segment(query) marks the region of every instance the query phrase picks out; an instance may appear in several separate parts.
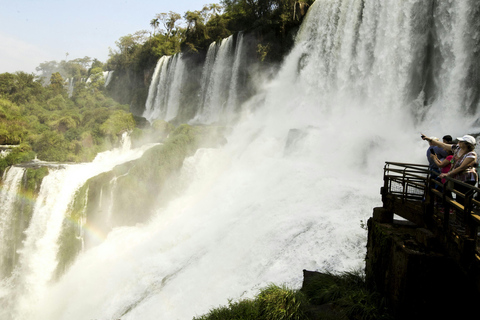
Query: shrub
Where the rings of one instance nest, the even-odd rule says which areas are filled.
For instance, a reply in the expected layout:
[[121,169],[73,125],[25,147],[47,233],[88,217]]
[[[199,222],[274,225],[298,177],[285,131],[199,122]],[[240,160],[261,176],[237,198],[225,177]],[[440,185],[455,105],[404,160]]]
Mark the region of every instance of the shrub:
[[30,145],[26,144],[21,144],[19,147],[15,148],[4,158],[0,158],[0,176],[2,176],[4,171],[7,167],[17,163],[25,162],[33,160],[35,158],[35,154],[31,149]]
[[259,320],[258,309],[258,304],[256,300],[242,300],[234,302],[231,299],[226,307],[221,307],[210,310],[208,314],[198,317],[194,317],[194,320],[227,320],[231,319],[246,320]]
[[273,284],[262,290],[258,297],[260,319],[271,320],[298,320],[305,319],[306,317],[304,309],[307,303],[306,299],[301,292],[286,288],[285,286],[280,287]]
[[255,299],[246,299],[235,302],[230,300],[227,307],[221,307],[210,310],[208,314],[193,319],[195,320],[227,320],[231,319],[246,320],[296,320],[307,319],[306,308],[309,303],[301,291],[289,289],[284,286],[280,287],[273,284],[261,290]]

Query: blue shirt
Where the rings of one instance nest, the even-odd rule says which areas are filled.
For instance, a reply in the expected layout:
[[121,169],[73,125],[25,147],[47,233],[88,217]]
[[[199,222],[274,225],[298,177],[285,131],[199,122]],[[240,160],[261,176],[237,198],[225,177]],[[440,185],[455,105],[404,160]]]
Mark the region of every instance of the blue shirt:
[[430,146],[427,150],[426,155],[428,160],[429,166],[429,168],[434,170],[439,171],[439,169],[437,165],[435,164],[434,160],[430,157],[431,153],[430,149],[431,150],[432,148],[435,152],[439,160],[446,158],[447,154],[447,153],[443,148],[436,146]]

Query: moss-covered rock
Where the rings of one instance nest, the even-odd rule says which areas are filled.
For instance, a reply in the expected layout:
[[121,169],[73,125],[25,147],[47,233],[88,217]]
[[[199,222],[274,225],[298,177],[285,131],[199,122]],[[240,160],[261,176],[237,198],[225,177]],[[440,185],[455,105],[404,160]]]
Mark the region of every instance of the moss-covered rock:
[[58,263],[55,276],[59,278],[73,262],[80,251],[83,249],[84,239],[83,231],[85,227],[86,219],[86,211],[87,199],[88,185],[85,184],[76,192],[75,199],[62,223],[62,230],[58,240],[59,248],[57,255],[57,259]]
[[58,261],[57,276],[61,275],[64,271],[73,261],[83,247],[87,248],[97,244],[99,240],[89,233],[83,233],[82,229],[87,225],[97,233],[106,236],[114,226],[129,226],[147,221],[159,206],[165,205],[174,193],[181,191],[172,187],[182,167],[185,158],[192,155],[199,147],[213,147],[217,146],[225,141],[223,134],[224,129],[219,127],[197,127],[186,125],[182,125],[171,131],[171,125],[159,122],[158,126],[170,134],[163,144],[155,146],[145,152],[141,158],[115,167],[111,171],[103,173],[88,180],[83,187],[79,190],[63,224],[62,233],[59,240],[60,246],[58,254]]

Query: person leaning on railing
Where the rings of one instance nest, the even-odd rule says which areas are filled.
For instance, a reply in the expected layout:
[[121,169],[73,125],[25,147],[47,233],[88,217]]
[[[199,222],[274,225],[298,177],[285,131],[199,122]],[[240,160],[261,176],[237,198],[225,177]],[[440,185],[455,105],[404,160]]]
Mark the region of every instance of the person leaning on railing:
[[[448,173],[450,170],[452,166],[453,158],[453,154],[451,150],[447,150],[447,156],[444,158],[439,159],[437,154],[431,154],[430,156],[436,165],[440,168],[441,174],[444,173]],[[443,185],[446,181],[445,179],[444,176],[441,180],[441,181]]]
[[[449,172],[440,174],[439,178],[443,178],[447,176],[471,185],[475,186],[478,180],[478,176],[475,168],[477,165],[477,155],[475,151],[476,140],[473,136],[467,135],[457,138],[458,143],[453,145],[444,143],[437,140],[434,140],[422,134],[422,139],[442,148],[448,152],[450,150],[453,154],[453,163]],[[468,189],[468,187],[460,185],[456,185],[455,189],[464,194]],[[457,196],[457,202],[463,204],[463,198]]]

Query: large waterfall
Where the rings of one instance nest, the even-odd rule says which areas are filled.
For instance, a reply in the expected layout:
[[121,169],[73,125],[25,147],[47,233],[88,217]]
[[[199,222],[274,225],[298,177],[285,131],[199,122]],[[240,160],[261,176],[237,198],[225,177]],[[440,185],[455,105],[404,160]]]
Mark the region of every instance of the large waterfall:
[[235,36],[231,36],[218,43],[214,42],[209,47],[200,77],[200,85],[195,90],[196,99],[187,99],[182,101],[181,99],[188,87],[187,83],[195,82],[185,73],[186,65],[182,53],[171,56],[163,56],[157,63],[151,82],[143,116],[151,122],[157,119],[170,121],[176,118],[181,108],[191,108],[195,110],[192,117],[188,119],[190,124],[227,124],[236,119],[239,107],[244,98],[245,84],[247,63],[245,42],[243,32]]
[[[480,15],[477,0],[453,1],[416,0],[317,0],[311,8],[297,37],[295,46],[271,81],[259,88],[257,94],[239,105],[234,93],[236,60],[242,51],[241,36],[233,47],[231,38],[210,48],[204,67],[201,102],[193,122],[214,123],[236,118],[223,148],[203,148],[185,160],[179,178],[188,188],[174,200],[159,208],[148,223],[115,228],[97,245],[83,251],[62,277],[56,281],[51,278],[62,210],[81,180],[69,178],[67,183],[61,178],[71,169],[84,179],[100,172],[87,165],[53,172],[44,179],[37,207],[49,205],[48,214],[33,217],[15,273],[1,282],[2,319],[123,319],[190,319],[232,299],[249,298],[271,282],[297,288],[302,284],[302,269],[338,272],[364,268],[366,232],[361,226],[379,203],[384,161],[425,163],[425,145],[419,134],[457,136],[478,131],[480,48]],[[160,59],[151,85],[145,114],[148,119],[172,119],[178,111],[177,96],[188,70],[179,68],[181,55]],[[14,188],[16,171],[6,184]],[[215,84],[225,86],[216,92]],[[3,208],[1,222],[5,225]]]
[[180,103],[179,99],[181,94],[181,86],[185,67],[182,58],[181,52],[173,57],[169,56],[163,56],[158,62],[154,72],[153,79],[150,85],[148,97],[147,96],[146,109],[144,115],[149,121],[160,118],[169,121],[173,119],[177,115]]

